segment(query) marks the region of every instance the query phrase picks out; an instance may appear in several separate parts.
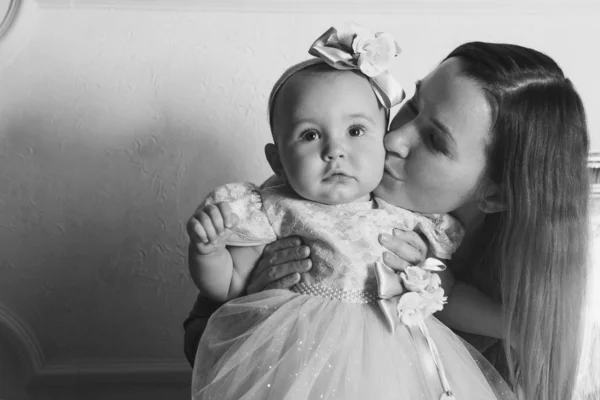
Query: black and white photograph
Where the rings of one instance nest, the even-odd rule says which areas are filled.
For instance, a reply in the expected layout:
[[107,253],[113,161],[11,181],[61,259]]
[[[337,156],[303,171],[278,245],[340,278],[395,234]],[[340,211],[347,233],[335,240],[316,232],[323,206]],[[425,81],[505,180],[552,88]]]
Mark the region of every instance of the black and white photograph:
[[0,0],[0,400],[600,400],[600,2],[591,0]]

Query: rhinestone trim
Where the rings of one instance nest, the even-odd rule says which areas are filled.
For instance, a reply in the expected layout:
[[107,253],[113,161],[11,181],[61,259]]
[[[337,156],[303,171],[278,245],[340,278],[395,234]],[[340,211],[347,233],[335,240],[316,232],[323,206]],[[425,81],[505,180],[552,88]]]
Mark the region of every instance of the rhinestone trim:
[[368,304],[377,301],[378,297],[375,293],[357,290],[346,290],[315,284],[302,282],[295,285],[291,290],[297,293],[307,295],[324,297],[333,300],[338,300],[351,303]]

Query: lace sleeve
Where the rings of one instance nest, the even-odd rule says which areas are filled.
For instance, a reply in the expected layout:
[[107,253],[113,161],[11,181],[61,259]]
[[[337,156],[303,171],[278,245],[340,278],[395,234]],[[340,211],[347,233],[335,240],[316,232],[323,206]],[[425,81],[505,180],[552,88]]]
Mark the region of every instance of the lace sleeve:
[[258,187],[251,183],[234,183],[221,186],[210,193],[205,199],[200,207],[221,202],[227,202],[231,205],[232,211],[240,218],[237,226],[232,229],[233,233],[230,238],[227,244],[234,246],[252,246],[269,243],[277,239],[276,235],[268,220],[263,208],[260,192]]
[[423,233],[429,241],[430,250],[435,257],[445,259],[449,259],[459,246],[464,235],[464,230],[458,221],[448,214],[431,214],[426,216],[421,215],[417,224],[416,230]]

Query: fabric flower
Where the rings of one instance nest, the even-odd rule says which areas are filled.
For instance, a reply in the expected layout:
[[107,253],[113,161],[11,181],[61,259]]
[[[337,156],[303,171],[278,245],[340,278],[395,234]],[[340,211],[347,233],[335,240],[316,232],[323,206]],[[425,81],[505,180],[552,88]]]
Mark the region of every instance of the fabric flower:
[[402,295],[398,303],[397,310],[401,322],[408,326],[417,326],[424,318],[423,311],[427,306],[427,300],[417,292],[409,292]]
[[445,270],[446,266],[443,262],[437,259],[432,257],[428,257],[428,258],[418,265],[422,268],[429,271],[437,271],[439,272]]
[[430,273],[429,282],[429,283],[424,289],[425,292],[432,292],[439,288],[441,285],[441,279],[438,274]]
[[425,292],[420,294],[426,299],[426,304],[424,313],[427,316],[443,309],[444,304],[446,304],[447,297],[444,296],[444,290],[440,287],[439,287],[430,292]]
[[404,285],[407,290],[415,292],[419,292],[424,291],[427,286],[430,285],[431,278],[430,277],[432,274],[425,270],[419,267],[415,266],[408,266],[400,275],[401,278]]
[[398,302],[397,309],[400,320],[408,326],[412,326],[435,312],[442,310],[447,299],[444,295],[444,291],[441,287],[441,278],[436,274],[432,272],[428,269],[435,270],[444,265],[438,260],[430,258],[425,261],[422,266],[409,266],[400,275],[401,280],[405,288],[409,291],[401,296]]
[[417,325],[427,317],[435,312],[442,310],[447,298],[442,295],[444,294],[443,289],[439,288],[437,290],[431,293],[425,293],[409,292],[402,295],[398,303],[397,309],[400,320],[407,326],[413,326]]
[[448,383],[441,360],[434,342],[424,322],[425,318],[437,311],[441,311],[447,299],[444,295],[444,291],[441,287],[441,280],[439,276],[431,271],[443,271],[445,267],[441,261],[432,258],[427,260],[419,266],[407,267],[401,275],[401,279],[406,289],[411,290],[400,296],[397,305],[397,315],[399,320],[409,328],[417,327],[429,346],[422,349],[423,353],[429,352],[435,364],[444,391],[439,400],[456,400]]
[[387,33],[374,33],[368,29],[356,24],[349,24],[337,30],[335,37],[331,37],[328,44],[337,42],[341,46],[352,49],[353,57],[356,61],[356,65],[360,71],[369,77],[375,77],[388,70],[394,57],[400,54],[401,50],[391,34]]
[[359,69],[366,75],[370,77],[376,76],[389,69],[392,59],[399,54],[399,48],[391,34],[387,33],[377,33],[371,37],[365,37],[357,36],[354,40],[352,46],[353,50],[358,56],[357,64]]
[[404,99],[405,93],[401,86],[391,75],[388,70],[392,61],[401,51],[391,34],[385,33],[375,33],[356,24],[349,23],[339,28],[332,27],[320,36],[309,48],[309,54],[319,58],[335,69],[342,70],[358,70],[367,77],[378,99],[383,106],[389,109],[398,104]]

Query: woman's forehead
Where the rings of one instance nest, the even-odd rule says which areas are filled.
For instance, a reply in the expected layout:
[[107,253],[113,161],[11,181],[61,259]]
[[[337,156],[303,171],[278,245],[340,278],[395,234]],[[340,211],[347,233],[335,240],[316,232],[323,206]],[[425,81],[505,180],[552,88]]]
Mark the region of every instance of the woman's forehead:
[[426,116],[448,128],[449,133],[458,141],[462,137],[486,139],[491,131],[493,111],[483,90],[474,79],[470,78],[463,74],[462,61],[458,58],[450,58],[442,63],[421,81],[418,92],[418,101],[422,103]]

